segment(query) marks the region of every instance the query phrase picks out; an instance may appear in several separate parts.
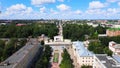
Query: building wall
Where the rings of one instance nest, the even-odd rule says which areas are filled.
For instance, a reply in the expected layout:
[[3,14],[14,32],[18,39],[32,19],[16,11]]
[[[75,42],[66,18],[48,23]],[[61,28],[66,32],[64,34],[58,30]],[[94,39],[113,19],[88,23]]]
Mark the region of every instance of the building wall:
[[80,67],[83,65],[88,65],[93,66],[93,60],[94,60],[93,56],[81,56],[77,53],[75,48],[73,47],[72,46],[73,55],[76,57],[73,57],[77,60],[77,64],[79,68]]
[[109,49],[114,53],[115,53],[115,48],[113,48],[113,47],[109,45]]
[[114,42],[109,42],[109,49],[114,53],[120,53],[120,48],[114,48],[115,46],[119,46],[119,44],[117,44]]
[[78,58],[80,59],[77,59],[80,66],[81,67],[83,65],[88,65],[93,66],[93,62],[94,58],[91,56],[84,56],[82,57],[82,56]]
[[111,36],[116,36],[120,35],[120,30],[112,31],[114,30],[107,30],[106,32],[107,36],[113,37]]
[[13,67],[16,68],[27,68],[29,64],[30,62],[31,64],[31,62],[35,56],[36,54],[39,50],[40,46],[39,45],[35,45],[29,50],[30,51],[25,53],[27,54],[22,55],[24,56],[19,58],[21,58],[20,62],[19,62]]

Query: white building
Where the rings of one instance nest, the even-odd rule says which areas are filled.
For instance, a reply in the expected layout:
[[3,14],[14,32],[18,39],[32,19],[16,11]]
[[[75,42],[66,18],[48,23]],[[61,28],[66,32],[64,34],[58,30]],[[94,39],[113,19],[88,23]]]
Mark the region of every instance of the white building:
[[91,26],[96,27],[99,25],[97,24],[95,24],[91,22],[88,22],[90,23],[86,23]]
[[109,48],[112,52],[116,54],[120,53],[120,44],[118,44],[113,41],[112,41],[110,42],[109,43]]
[[120,25],[114,25],[111,27],[116,28],[120,28]]
[[73,50],[72,49],[73,53],[75,59],[73,60],[76,60],[77,65],[76,68],[79,68],[83,65],[89,65],[93,67],[91,68],[120,68],[120,56],[116,55],[112,56],[114,57],[107,56],[107,54],[94,54],[87,50],[83,43],[84,42],[76,41],[78,42],[73,42],[72,48]]
[[94,54],[94,59],[93,68],[120,68],[120,63],[115,59],[111,57],[106,55],[107,54],[96,54],[95,56]]
[[94,58],[93,57],[93,53],[89,52],[85,47],[83,43],[84,42],[77,41],[75,43],[74,41],[72,46],[74,58],[76,58],[77,62],[77,66],[80,67],[83,65],[88,65],[93,66],[93,62]]
[[61,46],[66,45],[71,45],[71,43],[72,45],[71,40],[67,39],[63,39],[63,36],[59,36],[61,35],[57,36],[54,36],[54,40],[50,39],[48,39],[44,40],[45,45],[56,46],[60,46],[63,45]]

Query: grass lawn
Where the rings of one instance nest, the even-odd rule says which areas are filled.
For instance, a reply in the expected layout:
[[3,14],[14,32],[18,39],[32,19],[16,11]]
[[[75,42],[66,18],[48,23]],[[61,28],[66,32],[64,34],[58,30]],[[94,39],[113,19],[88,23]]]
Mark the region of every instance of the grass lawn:
[[53,62],[57,62],[58,64],[59,54],[60,53],[54,53]]

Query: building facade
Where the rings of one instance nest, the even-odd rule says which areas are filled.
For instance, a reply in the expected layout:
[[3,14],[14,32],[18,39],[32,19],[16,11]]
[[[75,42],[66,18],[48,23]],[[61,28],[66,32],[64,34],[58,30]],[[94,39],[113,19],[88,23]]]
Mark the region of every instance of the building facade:
[[120,29],[118,28],[110,28],[112,29],[107,29],[106,34],[106,35],[111,37],[114,36],[119,36],[120,34]]
[[28,43],[26,43],[26,45],[12,55],[4,61],[0,63],[0,68],[29,68],[29,67],[31,64],[34,58],[39,51],[40,47],[39,43],[38,43],[37,39],[31,39],[31,41],[30,39]]
[[110,42],[109,43],[109,48],[112,52],[116,54],[120,54],[120,44],[118,44],[113,41],[112,41]]
[[88,65],[93,66],[93,58],[94,60],[93,54],[86,49],[83,42],[77,41],[75,43],[74,41],[72,47],[73,51],[72,49],[75,60],[76,58],[77,63],[77,67],[81,67],[83,65]]

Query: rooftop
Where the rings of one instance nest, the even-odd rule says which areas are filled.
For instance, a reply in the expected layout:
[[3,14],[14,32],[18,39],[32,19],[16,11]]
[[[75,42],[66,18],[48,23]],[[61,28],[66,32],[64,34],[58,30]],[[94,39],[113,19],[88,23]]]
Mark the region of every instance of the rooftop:
[[110,42],[108,42],[112,44],[112,47],[116,48],[120,48],[120,44],[115,43],[117,42],[112,41]]
[[117,61],[115,61],[112,57],[108,56],[105,54],[96,54],[96,56],[102,63],[103,61],[105,62],[101,64],[103,64],[108,68],[120,68],[120,65],[119,67],[120,64],[118,64],[117,65]]
[[114,54],[112,57],[118,62],[120,63],[120,55]]
[[80,41],[75,41],[77,42],[73,42],[73,46],[76,50],[76,51],[79,55],[80,56],[93,56],[93,53],[89,51],[85,48],[84,43]]
[[27,55],[32,48],[33,48],[36,41],[37,40],[33,39],[31,40],[29,41],[31,42],[26,43],[26,45],[16,52],[11,56],[1,63],[0,64],[0,68],[12,68],[23,59],[26,55],[26,53]]

